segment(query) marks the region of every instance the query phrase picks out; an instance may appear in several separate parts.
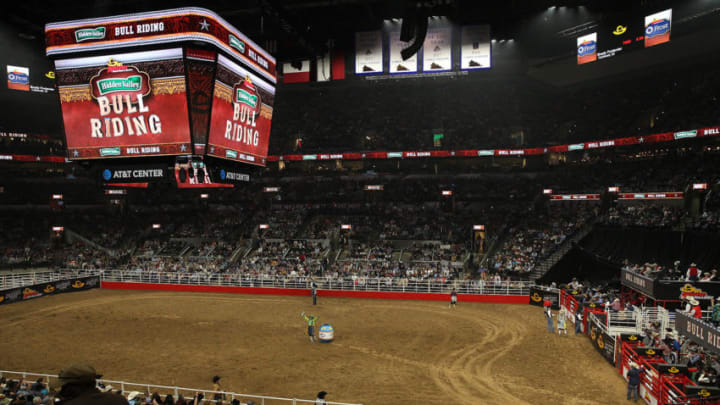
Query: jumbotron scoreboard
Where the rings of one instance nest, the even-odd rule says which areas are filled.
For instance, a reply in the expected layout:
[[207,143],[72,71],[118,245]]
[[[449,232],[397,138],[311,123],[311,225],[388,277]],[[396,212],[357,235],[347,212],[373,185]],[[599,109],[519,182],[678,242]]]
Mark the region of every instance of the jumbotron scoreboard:
[[[276,61],[272,56],[212,11],[200,8],[181,8],[168,10],[46,24],[46,53],[54,64],[69,160],[79,160],[158,157],[168,156],[168,167],[194,161],[196,168],[205,156],[259,166],[266,165],[276,83]],[[143,166],[143,159],[127,159],[123,164]],[[176,163],[177,156],[183,156],[182,162]]]

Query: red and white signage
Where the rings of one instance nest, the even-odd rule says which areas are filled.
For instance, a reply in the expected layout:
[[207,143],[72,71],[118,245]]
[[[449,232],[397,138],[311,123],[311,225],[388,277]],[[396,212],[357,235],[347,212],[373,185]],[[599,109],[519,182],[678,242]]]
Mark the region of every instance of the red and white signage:
[[550,196],[550,201],[581,201],[600,200],[600,194],[578,194],[556,195],[555,194]]
[[474,225],[473,228],[473,230],[478,231],[483,231],[485,230],[485,226],[483,225]]
[[213,100],[207,154],[212,156],[261,166],[265,166],[266,162],[275,93],[275,88],[246,69],[219,54]]
[[623,200],[647,200],[670,199],[682,199],[684,195],[684,192],[653,192],[649,193],[622,193],[618,195],[618,199]]
[[350,230],[352,228],[350,224],[342,224],[341,227],[341,229],[346,230]]
[[692,190],[705,190],[708,188],[708,184],[706,183],[695,183],[692,188],[694,189]]
[[84,159],[186,154],[190,152],[190,134],[182,48],[57,60],[55,66],[67,143],[69,159]]
[[269,225],[267,224],[260,224],[259,227],[259,229],[269,229]]

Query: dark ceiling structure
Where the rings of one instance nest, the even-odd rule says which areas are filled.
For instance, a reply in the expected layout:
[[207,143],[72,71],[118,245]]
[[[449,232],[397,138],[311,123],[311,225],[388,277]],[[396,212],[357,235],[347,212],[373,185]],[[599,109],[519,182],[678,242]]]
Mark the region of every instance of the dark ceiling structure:
[[350,42],[354,31],[377,29],[386,20],[412,15],[418,11],[429,16],[443,16],[457,23],[489,23],[498,37],[510,37],[526,19],[551,7],[584,7],[593,12],[605,13],[630,12],[634,9],[663,7],[671,4],[671,0],[391,0],[387,1],[375,0],[206,0],[202,2],[182,1],[154,1],[134,0],[122,1],[100,0],[78,0],[67,2],[48,2],[36,0],[28,0],[14,3],[6,12],[4,19],[15,27],[23,38],[42,38],[45,23],[191,6],[207,8],[217,13],[276,56],[282,63],[321,54],[329,47],[344,46]]

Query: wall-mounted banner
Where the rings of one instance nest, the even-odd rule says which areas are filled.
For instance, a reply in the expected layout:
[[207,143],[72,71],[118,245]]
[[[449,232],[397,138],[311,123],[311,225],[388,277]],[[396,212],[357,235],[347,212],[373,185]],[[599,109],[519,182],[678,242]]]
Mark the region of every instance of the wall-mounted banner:
[[7,65],[7,77],[8,81],[7,83],[8,89],[15,90],[28,91],[30,90],[29,69],[28,67],[24,67],[9,65]]
[[37,284],[21,287],[0,291],[0,305],[23,301],[44,296],[76,291],[80,291],[100,287],[100,278],[97,276],[89,276],[91,277],[73,278]]
[[389,71],[391,74],[404,73],[417,73],[417,54],[415,54],[408,59],[404,61],[400,52],[411,44],[400,40],[400,31],[391,31],[389,34],[389,48],[390,52],[389,65]]
[[670,41],[672,18],[672,9],[668,9],[645,17],[645,36],[644,41],[645,47],[649,47],[660,44],[665,43]]
[[450,71],[452,68],[452,31],[450,27],[443,27],[441,28],[434,28],[428,29],[426,37],[423,46],[423,72],[435,72]]
[[597,60],[597,33],[594,32],[587,35],[583,36],[577,38],[577,65],[593,62]]
[[383,72],[383,56],[382,35],[382,31],[370,31],[366,32],[357,32],[355,38],[355,74],[375,74]]
[[461,38],[461,70],[482,69],[487,69],[491,67],[491,48],[490,29],[489,25],[473,25],[462,27]]

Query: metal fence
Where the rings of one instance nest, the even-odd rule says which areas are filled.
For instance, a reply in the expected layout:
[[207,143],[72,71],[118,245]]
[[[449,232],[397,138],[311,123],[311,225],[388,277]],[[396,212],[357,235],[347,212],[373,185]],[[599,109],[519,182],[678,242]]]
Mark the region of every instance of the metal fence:
[[[170,393],[177,400],[181,393],[187,399],[193,398],[196,394],[201,393],[205,397],[197,403],[210,404],[217,404],[230,405],[235,398],[243,404],[246,404],[251,401],[259,405],[315,404],[315,400],[306,400],[302,399],[244,394],[240,393],[226,392],[171,386],[127,382],[104,379],[99,379],[97,383],[102,383],[105,387],[112,386],[112,392],[120,392],[125,398],[129,394],[136,391],[140,393],[139,397],[144,399],[155,393],[159,394],[163,397]],[[35,380],[43,377],[46,387],[51,378],[56,379],[58,375],[0,370],[0,376],[8,378],[31,378]],[[327,401],[327,405],[363,405],[358,404]],[[213,399],[216,394],[224,395],[224,399],[219,402]]]
[[418,280],[399,278],[375,278],[359,277],[329,278],[319,277],[312,280],[307,277],[275,276],[268,275],[256,276],[234,273],[194,273],[103,270],[100,274],[103,281],[192,285],[250,287],[300,289],[309,289],[313,281],[317,284],[319,289],[347,291],[375,291],[394,292],[449,293],[454,287],[459,294],[493,295],[529,295],[529,290],[535,282],[523,281],[444,280],[440,279]]

